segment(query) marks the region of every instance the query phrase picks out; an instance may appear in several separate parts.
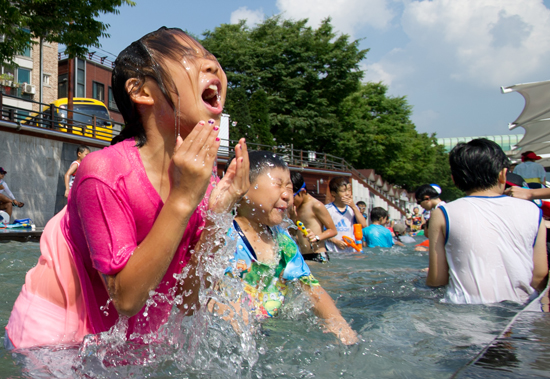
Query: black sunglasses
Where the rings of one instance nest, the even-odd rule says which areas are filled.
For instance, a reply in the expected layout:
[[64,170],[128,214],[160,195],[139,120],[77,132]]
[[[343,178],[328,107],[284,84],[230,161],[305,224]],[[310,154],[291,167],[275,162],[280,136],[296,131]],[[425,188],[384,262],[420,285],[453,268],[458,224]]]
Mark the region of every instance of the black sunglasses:
[[427,201],[431,199],[428,197],[420,200],[417,200],[417,204],[420,205],[422,205],[420,204],[424,201]]

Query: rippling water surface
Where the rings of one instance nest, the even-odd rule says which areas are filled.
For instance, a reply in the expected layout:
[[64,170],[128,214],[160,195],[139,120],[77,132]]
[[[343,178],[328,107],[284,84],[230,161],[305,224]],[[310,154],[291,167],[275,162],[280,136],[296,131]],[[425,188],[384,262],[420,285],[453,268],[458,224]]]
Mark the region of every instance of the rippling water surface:
[[[104,337],[90,337],[85,346],[35,349],[14,355],[0,347],[0,377],[20,378],[35,377],[84,377],[217,378],[223,377],[252,378],[447,378],[467,363],[500,333],[520,308],[516,305],[503,303],[491,306],[459,306],[442,303],[443,291],[425,286],[425,273],[420,270],[428,266],[428,252],[414,252],[412,247],[389,249],[367,249],[366,254],[333,256],[329,264],[310,264],[313,273],[336,302],[343,315],[360,335],[363,342],[351,347],[342,346],[332,334],[324,333],[318,320],[305,306],[305,301],[298,292],[285,307],[280,317],[267,320],[257,327],[251,341],[237,336],[229,324],[219,319],[208,319],[208,326],[197,342],[181,331],[197,327],[197,319],[173,319],[165,329],[165,340],[146,346],[134,346]],[[0,242],[0,324],[5,326],[14,301],[24,280],[25,272],[36,263],[39,252],[38,243]]]

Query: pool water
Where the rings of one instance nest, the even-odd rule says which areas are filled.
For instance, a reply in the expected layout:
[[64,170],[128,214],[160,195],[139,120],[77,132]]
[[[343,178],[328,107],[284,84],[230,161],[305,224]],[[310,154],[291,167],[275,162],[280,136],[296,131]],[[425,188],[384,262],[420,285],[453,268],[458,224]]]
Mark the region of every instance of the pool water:
[[[15,355],[0,346],[0,377],[19,378],[82,377],[105,378],[119,377],[186,378],[448,378],[470,362],[499,335],[521,308],[515,304],[506,302],[488,306],[453,305],[441,302],[445,291],[426,287],[424,269],[428,264],[428,252],[415,252],[411,246],[388,249],[367,249],[365,254],[333,255],[329,264],[311,263],[311,270],[334,300],[344,316],[361,337],[361,343],[344,347],[332,334],[324,333],[321,323],[306,306],[307,302],[300,293],[294,294],[284,307],[280,316],[261,323],[252,335],[238,337],[227,322],[213,318],[200,320],[198,316],[171,320],[163,332],[166,338],[146,346],[121,343],[107,335],[89,337],[83,346],[32,349]],[[36,264],[39,253],[39,243],[7,242],[0,245],[0,325],[6,325],[13,304],[24,281],[25,272]],[[484,376],[500,377],[499,371],[484,370]]]

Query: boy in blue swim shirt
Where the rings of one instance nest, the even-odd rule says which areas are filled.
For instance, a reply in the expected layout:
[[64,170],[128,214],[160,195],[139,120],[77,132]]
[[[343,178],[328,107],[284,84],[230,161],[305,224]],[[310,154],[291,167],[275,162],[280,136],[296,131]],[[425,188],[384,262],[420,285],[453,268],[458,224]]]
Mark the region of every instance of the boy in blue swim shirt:
[[[394,245],[394,241],[390,230],[383,226],[387,223],[388,215],[386,210],[380,207],[376,207],[372,209],[370,217],[372,224],[369,226],[363,229],[363,245],[371,248],[376,247],[389,248]],[[395,244],[403,246],[401,242],[395,240]]]
[[284,228],[280,226],[286,214],[287,208],[292,205],[293,189],[289,170],[285,162],[271,152],[256,151],[249,153],[250,165],[250,189],[240,202],[237,211],[237,215],[228,233],[228,237],[236,242],[235,255],[226,271],[226,275],[243,280],[251,314],[262,317],[274,317],[282,306],[289,289],[287,285],[290,281],[298,281],[305,292],[310,296],[315,314],[324,320],[328,330],[333,333],[345,344],[352,344],[358,342],[356,334],[349,326],[336,307],[332,299],[313,276],[303,258],[297,245]]

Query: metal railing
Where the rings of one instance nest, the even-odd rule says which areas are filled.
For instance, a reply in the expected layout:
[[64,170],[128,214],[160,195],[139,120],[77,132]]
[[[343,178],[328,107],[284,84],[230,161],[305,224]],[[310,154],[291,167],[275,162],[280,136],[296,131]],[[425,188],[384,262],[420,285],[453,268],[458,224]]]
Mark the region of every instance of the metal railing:
[[[122,126],[115,123],[110,119],[100,117],[96,115],[74,110],[70,111],[64,108],[60,108],[53,105],[42,103],[27,99],[23,99],[17,96],[3,94],[0,90],[0,120],[9,121],[22,125],[53,130],[109,141],[117,135]],[[23,101],[27,104],[31,104],[34,110],[26,107],[20,107],[13,105],[4,104],[4,97],[18,101]],[[38,111],[42,105],[43,112]],[[67,117],[72,114],[72,117]]]

